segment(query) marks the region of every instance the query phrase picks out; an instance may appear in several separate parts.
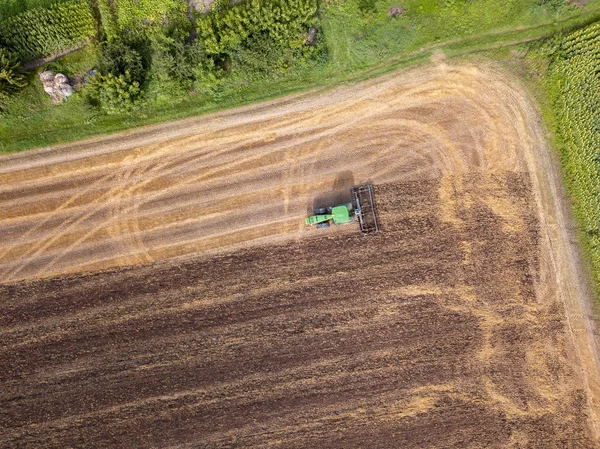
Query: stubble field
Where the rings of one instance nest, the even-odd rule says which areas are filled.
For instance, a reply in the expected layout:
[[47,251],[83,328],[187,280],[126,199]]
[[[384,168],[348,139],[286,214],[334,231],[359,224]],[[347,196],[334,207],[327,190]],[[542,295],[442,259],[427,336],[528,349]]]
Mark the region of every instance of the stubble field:
[[52,149],[5,158],[0,165],[0,207],[3,212],[0,230],[5,238],[0,241],[0,276],[8,281],[142,263],[183,255],[209,251],[260,239],[268,243],[279,237],[305,235],[303,220],[317,197],[367,180],[377,183],[433,178],[473,171],[526,170],[522,146],[531,146],[524,114],[510,84],[475,66],[442,67],[412,72],[407,76],[391,76],[331,92],[287,98],[274,102]]
[[[577,447],[594,447],[597,438],[598,388],[595,330],[562,192],[536,109],[513,81],[497,69],[471,64],[452,66],[439,59],[431,68],[414,70],[316,96],[308,95],[46,151],[5,158],[0,165],[1,206],[0,289],[0,442],[3,447],[415,447]],[[317,231],[304,229],[302,219],[313,206],[341,198],[349,185],[374,181],[383,233],[362,237],[353,226]],[[110,268],[102,273],[66,274]]]

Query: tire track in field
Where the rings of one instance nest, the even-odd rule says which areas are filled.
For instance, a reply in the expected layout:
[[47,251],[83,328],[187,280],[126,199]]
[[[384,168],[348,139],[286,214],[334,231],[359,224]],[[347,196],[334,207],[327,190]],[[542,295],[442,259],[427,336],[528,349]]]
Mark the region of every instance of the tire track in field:
[[[44,266],[39,269],[38,274],[42,273],[70,252],[70,250],[88,240],[106,227],[114,223],[119,227],[125,221],[123,217],[129,216],[141,206],[132,197],[137,191],[141,191],[145,185],[154,181],[148,174],[161,169],[160,165],[147,172],[140,172],[139,175],[145,175],[148,179],[128,188],[115,189],[110,195],[110,201],[115,203],[110,216],[99,225],[73,242]],[[131,242],[131,246],[124,245],[124,254],[132,257],[131,262],[127,262],[127,256],[122,261],[126,263],[134,264],[152,260],[141,239],[135,232],[136,224],[131,227],[125,227],[122,232],[116,231],[112,237]],[[213,171],[209,170],[205,174],[172,185],[154,194],[144,196],[144,202],[151,201],[169,192],[178,190],[191,184],[197,183],[204,178],[209,178],[219,173],[222,169],[217,169]],[[136,174],[137,169],[133,168],[124,173],[124,178],[120,180],[120,185],[126,185]],[[34,257],[49,248],[60,235],[35,251]],[[65,229],[59,230],[64,233],[88,217],[85,216]],[[8,274],[8,276],[19,274],[20,268],[13,272]],[[138,260],[139,251],[143,251],[142,260]],[[125,201],[129,201],[128,205],[120,204]],[[136,218],[131,219],[137,223]],[[234,169],[236,164],[232,164]],[[245,164],[245,161],[239,163]]]
[[[0,402],[8,404],[0,419],[2,447],[232,447],[396,447],[400,440],[405,448],[448,447],[472,447],[508,447],[513,441],[537,441],[541,434],[545,445],[558,448],[565,440],[576,441],[581,449],[595,447],[585,426],[586,412],[576,368],[571,362],[560,308],[548,298],[536,298],[534,282],[540,266],[522,262],[539,257],[538,230],[528,174],[508,172],[489,175],[485,173],[375,186],[385,232],[367,239],[353,232],[317,236],[299,243],[287,242],[118,271],[0,285],[0,327],[8,331],[0,340]],[[500,208],[506,198],[512,199],[513,209]]]
[[[112,189],[100,198],[97,202],[123,196],[123,193],[127,190],[121,185],[127,183],[132,174],[139,169],[132,167],[110,176],[113,178],[116,177],[120,177],[120,182],[117,182],[117,188]],[[145,174],[149,175],[160,170],[165,166],[171,164],[168,162],[164,162],[157,165],[150,170],[145,169]],[[200,180],[203,176],[201,176],[172,186],[169,188],[175,189]],[[83,193],[81,195],[77,194],[58,208],[57,211],[64,209],[70,204],[78,199]],[[92,211],[87,214],[78,216],[79,220],[74,220],[78,223],[96,212]],[[170,167],[170,169],[161,173],[163,175],[168,175],[176,170],[177,167]],[[24,237],[30,232],[32,232],[43,226],[44,221],[30,230]],[[146,180],[143,184],[148,184],[154,180],[151,178]],[[214,173],[208,171],[204,176],[210,176]],[[65,225],[71,225],[70,220]],[[57,213],[54,211],[49,213],[52,214]],[[63,231],[63,229],[59,228],[59,232]]]
[[[50,246],[59,237],[67,231],[97,213],[107,209],[107,204],[113,197],[118,196],[120,192],[127,188],[126,183],[129,178],[136,168],[126,165],[113,174],[109,174],[102,178],[80,193],[76,193],[67,199],[46,218],[32,227],[21,236],[21,239],[25,239],[29,235],[42,228],[56,214],[66,209],[72,204],[91,191],[95,185],[103,183],[110,180],[116,180],[116,187],[111,188],[92,203],[99,205],[91,210],[84,210],[73,217],[67,217],[61,225],[52,230],[57,236],[49,241],[42,241],[39,246],[33,248],[27,252],[21,254],[21,258],[28,258],[39,254]],[[20,271],[17,267],[17,271],[9,271],[1,274],[9,279]],[[126,157],[121,161],[126,163],[132,159],[138,157],[135,153]],[[11,248],[10,246],[0,253],[0,261]]]
[[[73,226],[71,227],[74,227],[78,225],[82,220],[89,217],[91,215],[84,215],[81,220],[75,220]],[[39,250],[39,251],[34,252],[34,255],[36,255],[48,248],[48,246],[42,246]],[[121,194],[119,192],[123,193],[122,191],[118,190],[114,191],[116,192],[109,192],[108,197],[112,195],[117,195]],[[63,230],[58,228],[57,232],[62,232]],[[210,155],[214,157],[214,153],[210,154]],[[441,152],[441,154],[445,154],[445,152]],[[13,275],[18,273],[11,273]],[[66,251],[68,252],[68,248]]]
[[[154,181],[151,177],[138,186],[126,186],[134,174],[141,171],[133,165],[109,177],[117,182],[117,187],[113,188],[99,198],[96,202],[104,201],[105,203],[92,210],[69,219],[61,226],[54,229],[55,237],[32,249],[27,253],[22,254],[21,258],[33,258],[46,250],[67,232],[97,213],[111,208],[110,202],[117,203],[124,198],[130,198],[133,192],[140,189],[145,185]],[[73,243],[47,265],[38,271],[39,273],[65,255],[69,250],[85,241],[101,230],[96,227]],[[119,223],[122,219],[114,212],[128,213],[138,208],[139,204],[133,204],[127,207],[112,208],[113,214],[100,225],[109,225],[115,222]],[[170,163],[155,164],[153,168],[143,170],[143,174],[147,176]],[[23,264],[14,271],[2,273],[5,279],[9,279],[27,266]],[[69,204],[81,197],[84,194],[77,194],[59,207],[57,211],[67,208]],[[23,238],[43,226],[45,222],[42,222],[23,235]],[[171,189],[180,187],[195,181],[190,180],[171,187]],[[175,170],[173,166],[165,175]],[[134,154],[134,161],[140,156]],[[164,191],[155,195],[155,197],[162,195]],[[134,251],[139,250],[138,246],[134,246]],[[10,251],[10,246],[5,252]],[[51,216],[56,213],[52,211]]]
[[[328,96],[299,102],[270,110],[263,117],[231,111],[229,115],[221,113],[216,120],[205,118],[170,141],[167,134],[149,145],[138,147],[132,141],[130,150],[119,148],[117,160],[103,150],[96,167],[93,153],[75,152],[70,158],[80,158],[81,166],[71,160],[61,162],[68,169],[83,173],[89,164],[96,174],[107,160],[106,170],[113,170],[118,159],[117,173],[109,174],[91,186],[106,186],[110,189],[93,201],[93,207],[82,205],[72,211],[68,208],[95,189],[84,186],[83,191],[69,190],[63,204],[52,211],[19,218],[18,227],[24,231],[18,239],[0,245],[0,271],[4,281],[75,271],[80,267],[108,267],[116,261],[120,264],[134,264],[177,254],[174,248],[203,250],[201,242],[221,240],[224,247],[239,239],[223,229],[236,230],[248,236],[250,222],[264,230],[269,219],[287,221],[297,219],[297,226],[282,226],[277,234],[307,234],[301,223],[313,196],[330,189],[339,173],[349,171],[357,182],[372,180],[378,182],[467,171],[491,166],[502,169],[514,158],[515,143],[504,160],[492,160],[482,153],[481,142],[495,150],[500,144],[519,140],[519,134],[500,133],[511,126],[505,105],[481,101],[482,91],[490,87],[490,73],[442,67],[407,79],[396,79],[391,76],[376,83],[366,83],[364,88],[343,88]],[[249,187],[260,191],[273,188],[278,184],[281,189],[280,209],[273,218],[253,214],[253,204],[239,204],[235,223],[227,213],[213,231],[181,240],[170,238],[169,233],[177,234],[177,226],[166,219],[163,242],[157,245],[160,227],[140,228],[140,221],[153,213],[151,208],[175,215],[191,201],[185,192],[199,191],[199,204],[203,204],[202,189],[220,185],[232,199]],[[35,174],[44,171],[66,178],[59,167],[45,169],[41,160],[31,174],[21,169],[23,182],[29,185],[43,185],[44,180],[35,180]],[[293,198],[292,183],[312,186],[314,192]],[[191,216],[180,227],[194,227]],[[7,172],[13,182],[20,172]],[[196,216],[198,227],[206,217]],[[34,200],[42,202],[45,196],[39,194]],[[284,176],[277,181],[274,176],[279,172]],[[154,243],[145,248],[151,235]],[[253,180],[262,176],[262,185]],[[57,223],[51,228],[46,226],[48,222]],[[239,183],[234,188],[227,185],[233,182]],[[101,147],[101,139],[93,148]]]
[[[4,271],[1,275],[4,279],[10,279],[16,276],[24,269],[28,267],[32,259],[35,263],[35,257],[43,253],[62,237],[66,233],[90,217],[100,212],[110,210],[110,201],[117,201],[124,191],[128,189],[127,182],[136,170],[134,166],[116,173],[111,178],[117,181],[117,186],[110,190],[97,201],[98,206],[90,211],[83,211],[80,215],[75,215],[72,219],[68,219],[60,226],[54,230],[54,236],[48,239],[42,241],[27,252],[21,255],[22,259],[30,260],[30,262],[25,262],[17,266],[11,270]],[[84,241],[90,236],[97,231],[92,231],[66,248],[63,252],[68,252],[69,249]],[[38,269],[37,273],[43,272],[45,268],[49,266],[58,259],[56,257],[48,264]],[[37,229],[43,227],[44,221],[37,226],[33,228],[24,235],[25,238],[29,232],[33,232]],[[67,201],[58,209],[64,209],[69,201]]]

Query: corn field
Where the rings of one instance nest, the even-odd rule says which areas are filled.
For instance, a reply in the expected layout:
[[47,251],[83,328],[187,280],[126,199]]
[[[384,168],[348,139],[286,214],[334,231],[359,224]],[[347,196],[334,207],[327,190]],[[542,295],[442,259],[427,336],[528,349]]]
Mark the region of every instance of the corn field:
[[55,4],[47,8],[36,8],[8,18],[0,24],[0,42],[19,56],[22,61],[29,61],[53,54],[74,46],[88,38],[95,35],[97,31],[97,25],[92,10],[91,5],[88,0],[73,0],[63,3]]
[[590,253],[596,280],[600,284],[600,75],[600,22],[566,36],[558,45],[555,59],[550,70],[550,79],[557,118],[557,127],[559,139],[563,147],[563,161],[570,189],[574,198],[576,211],[583,229],[585,245]]

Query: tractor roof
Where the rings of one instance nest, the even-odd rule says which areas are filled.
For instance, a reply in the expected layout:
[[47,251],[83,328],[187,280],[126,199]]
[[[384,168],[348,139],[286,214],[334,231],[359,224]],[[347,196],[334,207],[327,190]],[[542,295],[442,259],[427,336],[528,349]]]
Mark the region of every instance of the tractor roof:
[[340,205],[332,208],[333,221],[336,223],[347,223],[353,221],[353,217],[351,216],[350,211],[347,205]]

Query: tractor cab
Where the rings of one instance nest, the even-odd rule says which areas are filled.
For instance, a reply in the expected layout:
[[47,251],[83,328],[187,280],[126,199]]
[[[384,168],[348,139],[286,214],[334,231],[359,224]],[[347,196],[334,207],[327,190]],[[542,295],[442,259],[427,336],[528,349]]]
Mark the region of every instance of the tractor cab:
[[320,208],[315,210],[313,215],[305,219],[306,225],[314,225],[318,228],[328,227],[332,224],[345,224],[354,222],[354,215],[352,212],[352,203],[348,203],[346,204],[340,205],[329,208]]
[[372,184],[362,186],[352,187],[351,191],[353,202],[335,206],[315,209],[313,215],[305,219],[306,225],[314,226],[317,228],[323,228],[328,227],[332,224],[337,225],[352,223],[358,221],[360,229],[362,233],[375,233],[379,231],[379,227],[375,207]]

